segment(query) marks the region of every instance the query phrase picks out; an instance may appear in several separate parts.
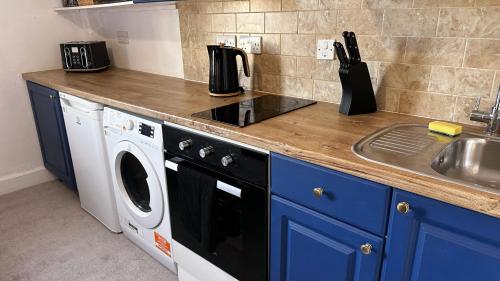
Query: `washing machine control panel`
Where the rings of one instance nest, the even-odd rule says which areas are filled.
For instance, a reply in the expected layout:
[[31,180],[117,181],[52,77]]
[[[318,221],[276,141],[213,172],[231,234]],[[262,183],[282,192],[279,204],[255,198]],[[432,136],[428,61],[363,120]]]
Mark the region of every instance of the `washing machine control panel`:
[[155,132],[155,128],[152,126],[145,124],[141,122],[139,122],[139,133],[144,136],[155,139],[154,138]]
[[105,108],[104,113],[104,124],[105,130],[121,136],[131,140],[134,140],[138,143],[149,147],[163,149],[163,141],[161,124],[150,120],[109,108]]

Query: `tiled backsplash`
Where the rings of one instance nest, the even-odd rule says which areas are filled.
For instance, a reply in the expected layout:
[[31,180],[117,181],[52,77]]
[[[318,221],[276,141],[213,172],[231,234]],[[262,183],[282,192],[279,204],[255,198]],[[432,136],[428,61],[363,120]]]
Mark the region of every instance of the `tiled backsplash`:
[[342,42],[341,33],[345,30],[356,31],[362,58],[368,63],[380,110],[464,122],[468,122],[468,116],[478,96],[484,97],[483,107],[490,106],[500,83],[500,0],[287,0],[205,1],[187,0],[179,3],[185,79],[207,82],[208,78],[208,57],[206,45],[215,43],[216,34],[258,35],[263,37],[263,55],[249,55],[252,78],[241,76],[244,86],[257,90],[330,102],[339,103],[342,89],[338,77],[338,61],[323,61],[315,59],[316,40],[321,39],[336,39]]

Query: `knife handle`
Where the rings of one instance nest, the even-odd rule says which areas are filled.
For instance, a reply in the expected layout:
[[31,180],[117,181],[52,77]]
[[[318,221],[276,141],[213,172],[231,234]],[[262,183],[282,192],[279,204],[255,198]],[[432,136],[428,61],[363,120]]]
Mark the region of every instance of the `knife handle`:
[[334,45],[335,49],[341,65],[340,64],[340,68],[349,68],[349,59],[342,44],[339,42],[335,42]]
[[342,37],[344,38],[345,46],[346,50],[347,48],[347,52],[349,55],[350,60],[352,61],[353,55],[350,44],[350,32],[346,31],[345,30],[342,34]]
[[353,54],[352,54],[351,58],[351,62],[353,62],[353,61],[357,63],[361,62],[361,58],[357,41],[356,36],[354,32],[350,32],[350,37],[349,35],[350,41],[350,47]]

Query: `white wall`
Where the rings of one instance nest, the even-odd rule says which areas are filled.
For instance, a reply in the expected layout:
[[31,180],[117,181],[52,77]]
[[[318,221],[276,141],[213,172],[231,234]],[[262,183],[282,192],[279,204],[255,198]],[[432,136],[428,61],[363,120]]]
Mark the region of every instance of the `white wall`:
[[[61,0],[17,0],[3,2],[0,11],[0,145],[0,195],[9,192],[53,179],[52,175],[43,167],[37,136],[25,83],[20,76],[24,72],[61,68],[61,62],[58,43],[76,40],[106,40],[113,65],[118,67],[183,78],[182,54],[178,12],[171,6],[160,4],[143,4],[130,7],[98,9],[91,10],[55,12],[52,8],[61,6]],[[117,31],[127,31],[129,38],[128,44],[117,43]]]
[[[82,11],[82,18],[86,26],[89,38],[105,40],[109,49],[112,62],[117,67],[182,78],[184,77],[183,70],[181,41],[178,11],[171,5],[150,3],[124,7]],[[118,43],[117,31],[128,32],[128,44]]]
[[20,73],[47,69],[60,68],[61,62],[58,44],[65,41],[83,39],[86,34],[79,26],[73,23],[79,20],[75,14],[64,17],[54,12],[53,8],[59,6],[62,0],[16,0],[14,1],[3,1],[0,10],[0,134],[0,195],[5,193],[49,180],[53,178],[43,167],[37,136],[25,83],[21,77]]

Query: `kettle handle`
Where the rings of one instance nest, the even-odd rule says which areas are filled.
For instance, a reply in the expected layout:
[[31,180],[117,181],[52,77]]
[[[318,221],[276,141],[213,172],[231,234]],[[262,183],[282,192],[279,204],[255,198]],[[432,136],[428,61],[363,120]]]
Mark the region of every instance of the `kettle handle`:
[[248,59],[247,55],[245,51],[239,48],[234,48],[236,55],[240,55],[242,59],[243,63],[243,67],[245,75],[248,77],[250,77],[250,71],[249,66]]

